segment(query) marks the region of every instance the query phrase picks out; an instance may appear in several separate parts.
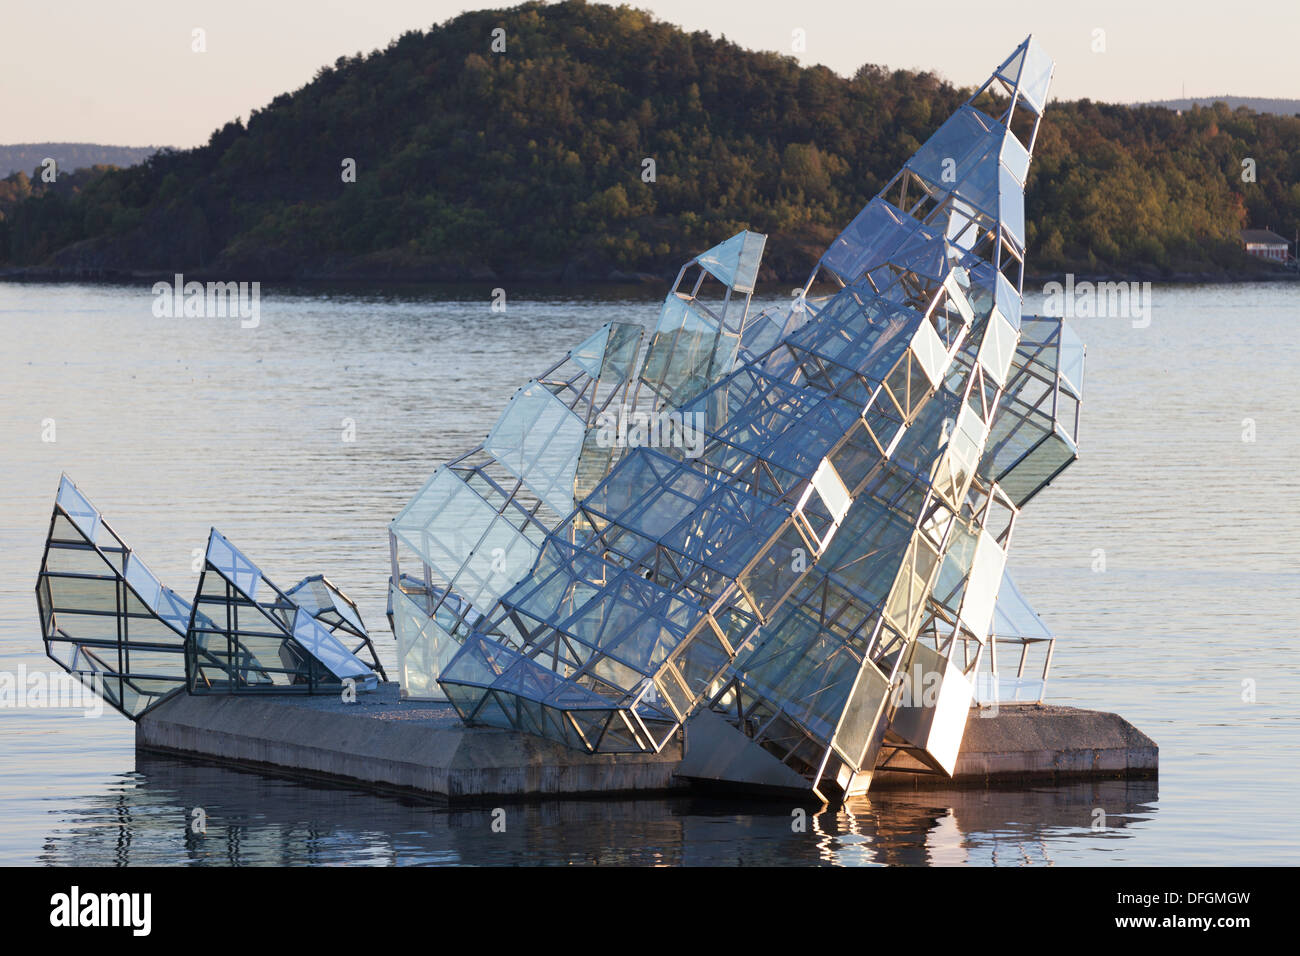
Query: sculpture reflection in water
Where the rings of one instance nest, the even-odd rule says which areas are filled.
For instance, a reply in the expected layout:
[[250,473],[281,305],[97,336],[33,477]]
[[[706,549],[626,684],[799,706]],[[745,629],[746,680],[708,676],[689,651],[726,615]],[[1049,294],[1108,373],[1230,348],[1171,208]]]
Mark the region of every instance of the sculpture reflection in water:
[[[804,831],[793,830],[790,802],[752,801],[739,808],[734,800],[693,796],[612,801],[558,800],[508,806],[505,832],[493,831],[491,806],[458,808],[244,772],[212,764],[143,752],[136,757],[136,772],[122,776],[101,795],[59,810],[42,841],[41,865],[333,865],[363,862],[386,865],[546,865],[578,862],[608,865],[992,865],[1122,863],[1149,856],[1152,831],[1142,825],[1156,813],[1156,780],[1107,780],[1010,791],[880,789],[832,810],[807,806]],[[1107,808],[1106,828],[1094,829],[1095,807]]]

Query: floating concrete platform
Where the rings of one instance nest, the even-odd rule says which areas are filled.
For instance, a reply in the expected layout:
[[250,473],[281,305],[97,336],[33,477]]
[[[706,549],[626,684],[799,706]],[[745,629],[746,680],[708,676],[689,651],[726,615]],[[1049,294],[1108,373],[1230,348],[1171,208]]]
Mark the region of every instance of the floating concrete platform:
[[451,800],[493,796],[534,796],[568,794],[611,794],[670,790],[679,785],[673,773],[681,758],[680,747],[671,745],[658,755],[586,755],[545,739],[513,731],[463,726],[449,704],[401,701],[396,683],[384,683],[377,691],[358,694],[355,704],[331,696],[175,695],[141,718],[136,724],[136,745],[141,749],[183,753],[273,770],[352,781],[379,788],[412,791]]
[[[136,722],[137,749],[191,755],[277,773],[349,782],[379,789],[405,791],[456,802],[492,798],[530,798],[564,795],[606,795],[659,793],[688,788],[689,782],[675,774],[683,753],[679,741],[652,755],[594,755],[577,752],[541,738],[512,731],[462,726],[450,705],[399,700],[397,685],[389,683],[351,703],[325,696],[193,696],[181,693],[163,702]],[[972,711],[954,778],[894,772],[879,774],[875,786],[993,785],[1031,780],[1155,776],[1159,751],[1154,742],[1117,715],[1065,707],[1016,705],[1002,707],[997,716],[979,718]]]
[[890,771],[878,771],[872,782],[872,788],[901,786],[914,787],[988,786],[1029,782],[1098,778],[1155,777],[1158,769],[1158,745],[1118,714],[1070,707],[1033,704],[1003,704],[996,712],[971,709],[952,779],[937,775]]

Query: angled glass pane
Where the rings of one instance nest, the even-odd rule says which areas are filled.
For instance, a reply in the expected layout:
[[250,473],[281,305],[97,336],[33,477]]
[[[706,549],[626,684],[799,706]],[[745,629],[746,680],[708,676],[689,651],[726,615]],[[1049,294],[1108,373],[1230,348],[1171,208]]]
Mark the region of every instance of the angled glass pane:
[[699,264],[726,285],[742,293],[753,293],[759,264],[767,236],[746,231],[738,234],[698,256]]
[[514,396],[485,441],[485,450],[526,483],[531,491],[549,505],[556,514],[566,517],[573,509],[574,480],[585,433],[584,421],[538,381],[533,381],[521,388]]
[[133,720],[185,686],[184,638],[192,607],[163,586],[138,556],[126,546],[66,475],[61,480],[36,589],[39,618],[47,656],[119,712]]
[[1005,570],[998,593],[992,629],[993,637],[1004,638],[1050,640],[1054,635],[1025,598],[1013,579],[1009,570]]
[[1019,76],[1019,91],[1032,105],[1039,114],[1046,108],[1054,64],[1050,56],[1044,52],[1036,40],[1030,38],[1024,56],[1024,63]]

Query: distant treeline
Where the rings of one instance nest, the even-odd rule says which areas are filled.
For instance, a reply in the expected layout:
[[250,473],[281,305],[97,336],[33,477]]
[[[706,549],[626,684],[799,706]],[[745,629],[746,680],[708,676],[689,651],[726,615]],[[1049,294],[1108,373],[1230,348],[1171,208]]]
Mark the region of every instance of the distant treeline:
[[[213,133],[206,147],[157,153],[136,167],[88,175],[68,188],[52,188],[19,172],[0,183],[0,264],[84,274],[180,270],[249,278],[588,278],[635,272],[670,275],[684,259],[745,227],[770,234],[764,277],[804,276],[819,252],[969,93],[932,75],[864,66],[851,78],[665,24],[638,10],[570,2],[465,14],[426,32],[406,32],[382,51],[338,60],[302,88]],[[1300,119],[1219,106],[1188,111],[1103,105],[1085,101],[1052,104],[1040,132],[1026,207],[1031,272],[1156,276],[1235,273],[1271,267],[1246,259],[1236,238],[1243,226],[1270,227],[1290,237],[1300,221]],[[491,50],[496,28],[504,29],[505,52]],[[1010,50],[989,50],[990,71]],[[1243,181],[1244,160],[1254,171],[1254,182]]]
[[55,159],[58,170],[69,172],[97,166],[131,166],[144,160],[157,151],[158,147],[123,147],[84,143],[39,143],[27,144],[0,145],[0,176],[9,176],[16,172],[30,173],[42,165],[47,158]]
[[1174,110],[1188,110],[1198,107],[1210,107],[1217,103],[1223,102],[1232,110],[1244,107],[1258,113],[1268,113],[1286,116],[1300,116],[1300,99],[1294,99],[1222,95],[1224,96],[1201,97],[1154,101],[1140,105],[1165,107]]

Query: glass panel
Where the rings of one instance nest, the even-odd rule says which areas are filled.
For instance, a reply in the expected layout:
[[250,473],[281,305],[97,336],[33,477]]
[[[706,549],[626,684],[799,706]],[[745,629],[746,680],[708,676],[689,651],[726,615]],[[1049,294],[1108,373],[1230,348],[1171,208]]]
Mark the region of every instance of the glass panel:
[[390,530],[448,583],[454,583],[459,591],[477,610],[484,611],[527,574],[537,557],[538,547],[465,483],[456,472],[443,468],[438,472],[392,522]]
[[1008,569],[1004,571],[998,594],[991,633],[997,638],[1051,639],[1054,635],[1029,604],[1012,578]]
[[996,275],[996,282],[995,303],[998,309],[1011,325],[1018,330],[1021,326],[1022,304],[1022,299],[1015,286],[999,271]]
[[[730,365],[719,366],[719,341],[722,331],[718,321],[705,314],[695,302],[672,293],[665,302],[642,370],[641,379],[663,397],[668,406],[679,406],[693,398],[731,371]],[[734,353],[734,342],[722,350],[722,356]]]
[[999,386],[1006,386],[1007,375],[1018,341],[1018,333],[1000,313],[995,311],[991,314],[986,326],[984,337],[979,353],[979,363]]
[[820,496],[833,522],[838,524],[848,509],[851,502],[850,496],[834,467],[828,459],[824,459],[812,479],[812,484]]
[[846,283],[855,282],[868,269],[887,259],[900,242],[904,235],[899,228],[904,215],[877,197],[869,203],[831,244],[822,258],[822,264],[835,273]]
[[[905,165],[932,185],[949,192],[955,192],[988,214],[993,215],[994,178],[985,159],[998,150],[1003,128],[970,106],[963,106],[938,129]],[[991,162],[996,166],[997,160],[995,154]]]
[[573,494],[578,460],[585,434],[585,423],[549,390],[539,382],[533,381],[521,388],[514,396],[485,441],[484,449],[513,473],[523,479],[529,488],[561,517],[567,517],[574,508]]
[[1062,319],[1060,323],[1059,358],[1059,370],[1063,384],[1076,398],[1082,398],[1084,383],[1084,369],[1085,347],[1082,341],[1070,326]]
[[1034,39],[1030,37],[1024,57],[1024,64],[1020,73],[1019,84],[1020,92],[1035,108],[1040,114],[1045,107],[1054,67],[1051,57],[1046,54]]
[[845,708],[835,735],[835,745],[855,768],[863,769],[860,764],[873,737],[888,693],[889,684],[887,679],[871,661],[864,661],[857,683]]
[[1002,578],[1006,559],[1005,553],[994,538],[986,531],[981,531],[969,579],[962,604],[960,619],[981,642],[987,638],[997,595],[997,590]]
[[65,476],[61,481],[58,495],[56,500],[89,541],[97,544],[101,518],[99,513]]
[[746,231],[738,234],[709,250],[698,257],[699,264],[726,285],[742,293],[752,293],[765,241],[767,236]]
[[1005,474],[998,482],[1016,506],[1020,507],[1045,486],[1078,456],[1073,443],[1058,427]]
[[591,377],[597,379],[600,375],[601,366],[610,332],[610,325],[606,324],[590,337],[571,350],[568,357]]
[[206,556],[206,561],[215,567],[250,599],[257,600],[257,594],[261,579],[261,574],[257,567],[232,545],[218,532],[213,530],[210,535]]
[[162,585],[139,557],[133,553],[127,558],[125,575],[127,583],[131,586],[149,608],[154,610],[158,605]]
[[1023,250],[1025,245],[1024,206],[1024,189],[1011,172],[1004,167],[998,166],[999,195],[999,218],[1003,227],[1013,240],[1018,249]]
[[1030,160],[1029,153],[1014,135],[1006,135],[1003,140],[1001,151],[1001,161],[1022,186],[1026,182]]
[[[929,379],[932,386],[938,386],[942,380],[944,371],[949,361],[949,357],[942,341],[929,322],[922,322],[911,343],[911,349],[921,368]],[[913,384],[914,389],[919,385]]]

